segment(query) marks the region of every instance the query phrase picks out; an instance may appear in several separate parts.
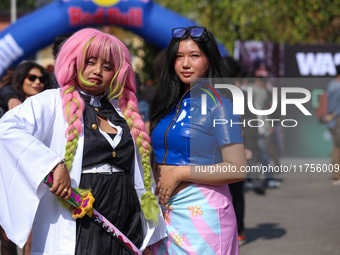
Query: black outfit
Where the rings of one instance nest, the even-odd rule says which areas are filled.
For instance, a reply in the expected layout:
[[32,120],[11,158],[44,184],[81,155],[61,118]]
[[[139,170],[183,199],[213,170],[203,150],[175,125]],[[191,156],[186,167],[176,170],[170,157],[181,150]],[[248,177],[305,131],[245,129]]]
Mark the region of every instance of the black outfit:
[[54,73],[51,73],[49,77],[49,88],[51,89],[60,88],[60,86],[57,81]]
[[[81,95],[85,102],[85,108],[83,116],[84,122],[84,139],[83,168],[102,163],[108,163],[124,170],[124,172],[117,172],[110,174],[81,174],[80,188],[86,189],[90,188],[95,199],[94,208],[104,216],[133,242],[137,248],[141,246],[143,239],[143,231],[140,216],[141,210],[139,201],[131,179],[129,174],[134,158],[134,143],[130,134],[129,128],[126,122],[115,110],[106,97],[100,98],[101,107],[95,107],[90,104],[90,97],[82,94]],[[124,248],[107,234],[104,230],[88,217],[77,219],[76,248],[75,255],[123,255],[128,254]],[[104,136],[99,132],[99,127],[93,128],[93,124],[98,125],[97,120],[97,115],[107,118],[111,123],[122,128],[123,132],[121,140],[114,150]],[[110,135],[111,138],[116,135]]]
[[[244,230],[244,214],[245,210],[244,191],[244,185],[245,181],[233,183],[228,185],[231,193],[232,199],[236,217],[238,230],[238,234],[241,235]],[[258,148],[257,144],[258,136],[258,129],[253,127],[248,127],[247,123],[249,119],[257,119],[256,115],[253,114],[249,109],[247,104],[248,98],[247,92],[242,91],[244,95],[245,101],[244,99],[245,105],[244,103],[245,115],[240,117],[242,117],[242,121],[245,119],[246,124],[243,130],[244,145],[245,149],[250,149],[253,153],[253,159],[255,156],[255,154]],[[250,163],[248,160],[248,165]]]
[[244,181],[240,181],[240,182],[233,183],[228,185],[229,187],[230,193],[232,197],[232,201],[235,212],[237,224],[238,235],[242,235],[242,234],[244,230],[244,213],[245,209],[244,192]]
[[0,119],[4,114],[6,112],[4,108],[0,106]]
[[257,119],[257,116],[249,110],[247,102],[248,102],[248,96],[247,92],[243,91],[242,91],[244,95],[244,103],[245,114],[243,118],[245,119],[246,123],[244,130],[244,144],[245,148],[250,150],[254,153],[253,154],[257,152],[258,148],[258,144],[257,142],[259,138],[259,135],[258,128],[254,127],[251,127],[247,124],[250,119]]
[[[20,99],[18,95],[15,93],[14,89],[13,89],[11,84],[7,84],[7,85],[1,88],[0,91],[0,108],[2,109],[3,113],[3,114],[8,111],[8,103],[9,99],[14,98],[16,98],[22,101],[24,100],[22,99]],[[2,116],[1,114],[0,117]]]

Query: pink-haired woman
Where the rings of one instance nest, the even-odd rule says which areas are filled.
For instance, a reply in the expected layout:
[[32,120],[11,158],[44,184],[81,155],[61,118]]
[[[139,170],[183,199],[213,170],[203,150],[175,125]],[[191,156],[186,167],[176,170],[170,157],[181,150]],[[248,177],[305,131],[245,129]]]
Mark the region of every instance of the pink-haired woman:
[[[10,239],[22,247],[29,235],[30,230],[33,224],[32,254],[128,254],[126,250],[88,217],[74,220],[70,211],[57,201],[56,197],[67,199],[71,196],[71,186],[91,190],[95,199],[94,208],[102,214],[141,250],[165,236],[164,224],[154,192],[154,187],[149,160],[150,148],[150,138],[145,131],[145,127],[138,112],[134,76],[128,50],[117,38],[94,29],[84,29],[77,32],[64,43],[55,63],[55,76],[61,88],[47,91],[29,98],[21,105],[5,114],[0,122],[0,152],[3,159],[0,163],[0,198],[2,202],[0,209],[0,222]],[[43,179],[53,169],[54,184],[50,189],[43,183]]]

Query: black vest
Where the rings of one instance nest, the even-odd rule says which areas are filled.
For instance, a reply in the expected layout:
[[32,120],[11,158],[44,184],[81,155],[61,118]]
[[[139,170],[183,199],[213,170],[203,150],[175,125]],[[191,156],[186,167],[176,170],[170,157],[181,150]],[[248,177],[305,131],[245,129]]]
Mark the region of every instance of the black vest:
[[[95,164],[108,163],[124,170],[129,174],[134,157],[134,143],[130,134],[130,130],[125,119],[118,114],[107,98],[107,96],[99,96],[101,106],[95,107],[90,102],[94,100],[90,96],[80,93],[85,103],[85,108],[83,116],[84,126],[84,145],[82,167],[88,167]],[[98,124],[97,115],[107,118],[111,123],[122,128],[122,136],[120,141],[114,149],[113,148],[105,137],[100,132]],[[111,139],[115,139],[116,135],[109,134]]]

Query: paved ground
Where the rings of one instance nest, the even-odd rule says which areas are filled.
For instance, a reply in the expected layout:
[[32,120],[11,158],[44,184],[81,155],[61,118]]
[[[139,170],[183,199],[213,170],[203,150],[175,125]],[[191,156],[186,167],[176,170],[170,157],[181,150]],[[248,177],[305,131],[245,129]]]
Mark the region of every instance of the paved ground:
[[251,191],[246,191],[246,212],[245,221],[246,229],[245,233],[248,241],[244,246],[240,247],[240,255],[340,255],[340,186],[333,186],[329,179],[302,179],[284,179],[280,188],[268,190],[265,196],[260,196]]
[[[283,180],[282,185],[279,189],[275,189],[267,190],[266,196],[260,196],[251,191],[245,192],[246,200],[246,214],[245,221],[246,229],[245,233],[248,241],[244,246],[240,247],[240,255],[340,255],[340,186],[333,186],[328,179],[324,178],[320,179],[313,178],[309,179],[304,178],[296,179],[288,178]],[[283,165],[292,161],[290,160],[282,160]],[[307,163],[306,161],[300,160],[295,163]],[[23,253],[19,250],[19,255]]]

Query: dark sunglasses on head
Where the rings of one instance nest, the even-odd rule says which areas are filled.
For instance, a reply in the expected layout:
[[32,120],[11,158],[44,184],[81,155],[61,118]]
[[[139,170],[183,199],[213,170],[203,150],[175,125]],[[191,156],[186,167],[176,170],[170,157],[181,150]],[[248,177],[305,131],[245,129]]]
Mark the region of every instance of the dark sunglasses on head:
[[29,75],[27,77],[29,81],[33,82],[38,78],[40,82],[41,83],[45,83],[46,81],[44,77],[43,76]]
[[[175,38],[180,38],[186,34],[188,32],[189,32],[191,37],[197,38],[202,36],[206,30],[206,28],[204,27],[193,27],[189,29],[181,27],[176,28],[172,29],[172,37]],[[209,38],[211,38],[209,32],[207,31]]]

